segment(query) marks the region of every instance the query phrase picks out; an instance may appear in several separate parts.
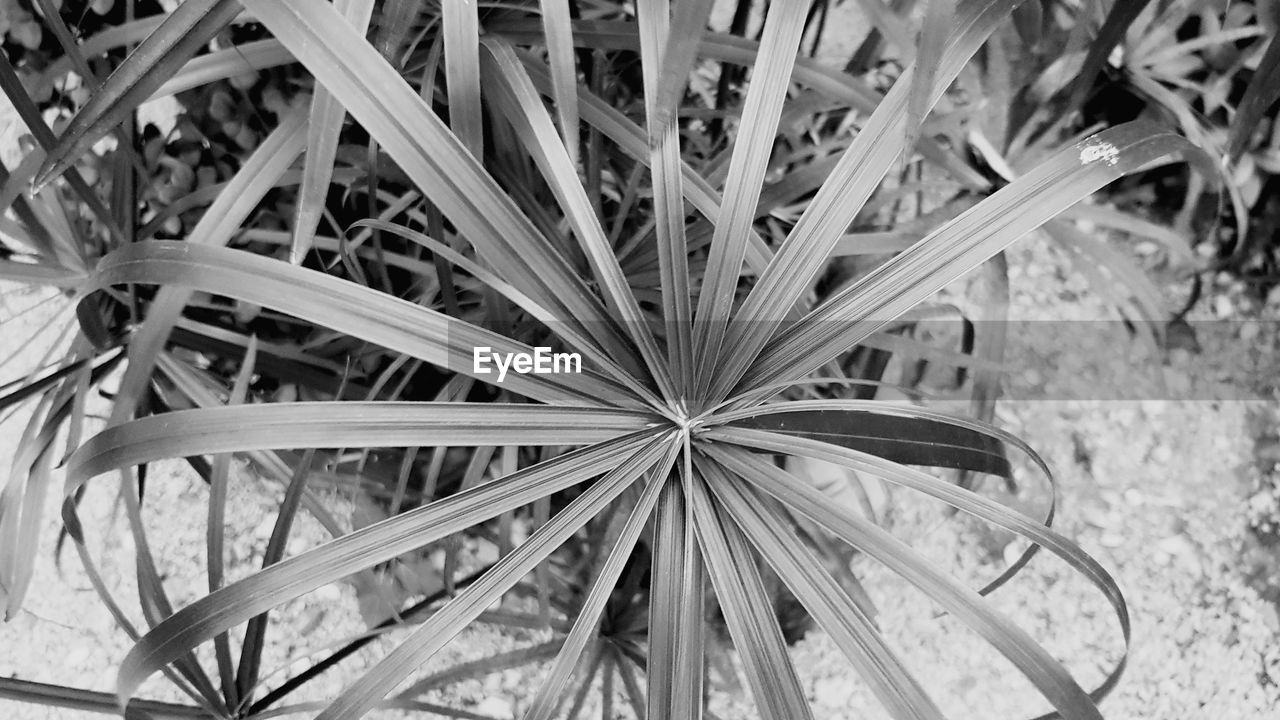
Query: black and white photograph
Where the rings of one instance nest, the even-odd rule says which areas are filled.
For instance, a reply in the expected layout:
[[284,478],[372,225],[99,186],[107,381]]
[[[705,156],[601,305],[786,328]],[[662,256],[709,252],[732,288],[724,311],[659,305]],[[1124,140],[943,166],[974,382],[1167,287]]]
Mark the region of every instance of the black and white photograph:
[[0,0],[0,719],[265,720],[1274,720],[1280,716],[1280,0]]

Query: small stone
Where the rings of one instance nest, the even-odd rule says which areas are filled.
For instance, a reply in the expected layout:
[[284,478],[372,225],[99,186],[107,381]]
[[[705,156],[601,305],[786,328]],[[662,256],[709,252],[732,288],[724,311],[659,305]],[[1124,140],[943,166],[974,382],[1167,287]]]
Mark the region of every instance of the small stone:
[[489,697],[479,703],[475,708],[478,713],[498,718],[509,718],[513,717],[512,706],[510,701],[506,699],[494,697]]

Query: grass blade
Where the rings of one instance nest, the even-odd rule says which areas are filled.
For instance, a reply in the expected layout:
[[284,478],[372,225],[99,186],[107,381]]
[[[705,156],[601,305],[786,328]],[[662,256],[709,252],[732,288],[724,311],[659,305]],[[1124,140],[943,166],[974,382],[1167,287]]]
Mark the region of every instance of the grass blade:
[[[654,210],[657,234],[661,294],[668,349],[668,360],[681,396],[668,398],[674,404],[683,404],[683,395],[689,392],[693,376],[690,293],[681,166],[679,127],[673,123],[663,123],[657,103],[657,96],[666,73],[661,64],[662,54],[671,40],[669,0],[638,0],[636,11],[639,25],[646,121],[650,151]],[[677,28],[677,34],[691,31],[686,28]]]
[[789,528],[790,524],[777,510],[720,473],[708,471],[709,485],[726,511],[809,613],[840,647],[891,717],[897,720],[942,720],[942,714],[918,682],[887,645],[870,620],[826,571],[819,560],[806,548]]
[[906,166],[910,158],[910,149],[915,146],[932,103],[931,98],[935,79],[938,74],[947,35],[955,18],[957,0],[925,0],[923,25],[918,38],[915,59],[915,72],[912,78],[907,104],[907,128],[902,165]]
[[348,688],[318,716],[316,720],[341,720],[363,716],[404,679],[436,653],[481,613],[589,520],[620,495],[634,480],[652,467],[664,453],[668,459],[674,458],[674,435],[653,441],[643,450],[634,454],[594,484],[531,536],[528,540],[430,617],[397,647]]
[[86,441],[69,459],[69,472],[83,481],[118,467],[148,463],[159,459],[253,450],[331,447],[340,441],[344,446],[373,447],[519,445],[575,445],[607,441],[651,426],[653,417],[627,411],[592,408],[566,408],[528,404],[359,401],[256,404],[176,411],[147,417],[107,429]]
[[563,700],[570,679],[588,642],[597,630],[602,612],[630,556],[656,505],[661,488],[666,484],[680,444],[673,442],[669,452],[650,473],[650,478],[625,523],[585,598],[572,627],[551,669],[540,685],[524,716],[524,720],[551,720]]
[[1006,477],[1012,477],[1012,468],[1003,451],[1002,443],[988,434],[949,422],[910,413],[896,413],[882,403],[874,410],[836,409],[824,403],[799,401],[759,409],[773,410],[747,416],[745,411],[733,422],[736,427],[758,429],[821,440],[872,454],[903,464],[970,470]]
[[577,168],[580,153],[579,118],[577,95],[577,71],[575,61],[570,8],[568,0],[540,0],[541,9],[556,109],[563,141],[572,167]]
[[[262,564],[264,568],[279,562],[284,556],[289,534],[307,488],[307,482],[312,470],[314,459],[314,449],[308,449],[298,463],[286,488],[265,550]],[[258,680],[269,615],[265,612],[250,619],[245,631],[239,663],[235,678],[238,697],[249,697]]]
[[[225,556],[225,513],[232,458],[232,454],[218,454],[213,459],[210,476],[206,540],[208,592],[216,591],[223,585]],[[215,655],[224,698],[229,708],[239,705],[239,695],[228,634],[222,633],[215,638]],[[256,334],[250,338],[249,344],[228,398],[227,405],[239,405],[245,402],[249,383],[256,365],[258,343]]]
[[[6,677],[0,677],[0,697],[6,700],[107,715],[118,714],[115,698],[109,693]],[[188,718],[208,718],[208,713],[204,708],[145,700],[136,700],[135,705],[140,718],[152,718],[156,720],[172,720]]]
[[730,317],[742,265],[748,249],[748,234],[753,222],[781,111],[804,29],[807,9],[804,3],[779,3],[772,6],[766,18],[760,48],[742,112],[741,126],[735,140],[723,197],[715,223],[705,275],[699,295],[695,329],[698,351],[698,378],[710,378],[709,366],[719,355],[721,342]]
[[[750,365],[791,308],[811,284],[846,228],[876,189],[903,147],[904,131],[901,121],[914,71],[909,67],[884,97],[807,208],[735,316],[721,356],[722,370],[710,396],[712,400],[722,399]],[[983,42],[999,27],[1014,4],[1014,0],[975,0],[958,8],[955,25],[944,50],[929,105],[937,101],[949,83]]]
[[1078,75],[1075,79],[1067,105],[1062,111],[1066,114],[1070,114],[1082,107],[1088,94],[1094,87],[1098,74],[1102,71],[1109,59],[1113,50],[1122,42],[1129,28],[1145,9],[1151,0],[1128,0],[1124,2],[1115,2],[1111,7],[1102,26],[1090,45]]
[[570,265],[534,227],[466,148],[388,62],[327,4],[304,0],[250,0],[245,4],[348,110],[470,242],[499,275],[546,306],[562,313],[565,322],[574,322],[615,357],[627,356],[627,345],[597,299],[573,271]]
[[666,125],[678,121],[676,115],[712,10],[715,4],[714,0],[685,0],[677,3],[672,24],[678,30],[669,40],[661,60],[662,74],[655,101],[660,130],[664,130]]
[[678,483],[667,482],[658,499],[655,517],[649,608],[649,637],[647,677],[648,717],[675,720],[696,720],[702,717],[703,697],[704,639],[703,568],[696,542],[693,519],[687,509],[684,493]]
[[[327,199],[341,130],[345,119],[345,111],[339,102],[321,85],[317,83],[312,96],[303,174],[297,202],[297,208],[290,251],[290,262],[299,265],[309,250]],[[372,16],[373,0],[335,0],[335,7],[358,32],[366,33]]]

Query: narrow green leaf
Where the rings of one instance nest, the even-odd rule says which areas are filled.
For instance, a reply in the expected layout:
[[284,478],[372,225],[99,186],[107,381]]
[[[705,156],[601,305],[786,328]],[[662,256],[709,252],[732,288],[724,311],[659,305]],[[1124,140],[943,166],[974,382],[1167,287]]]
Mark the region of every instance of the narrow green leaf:
[[[119,714],[114,697],[109,693],[0,676],[0,698],[10,701],[108,715]],[[140,718],[153,718],[157,720],[169,720],[191,718],[209,718],[204,708],[147,700],[136,700],[135,705]]]
[[128,116],[180,67],[241,12],[241,4],[236,0],[193,0],[181,4],[132,52],[74,117],[50,152],[35,179],[36,186],[41,187],[65,171],[99,139]]
[[441,0],[441,23],[444,42],[444,56],[450,127],[466,149],[478,160],[483,158],[483,123],[481,109],[481,90],[478,49],[479,38],[478,5],[474,0]]
[[[263,557],[263,568],[278,563],[284,556],[289,534],[307,488],[307,482],[312,472],[315,450],[308,448],[295,468],[278,509]],[[265,611],[251,619],[245,630],[240,659],[235,678],[238,697],[249,697],[258,680],[269,617]]]
[[262,70],[291,64],[296,62],[292,55],[274,39],[253,41],[227,47],[192,58],[184,64],[146,99],[150,100],[174,95],[222,80]]
[[66,288],[73,288],[84,282],[85,274],[79,270],[74,270],[53,265],[30,263],[19,263],[13,260],[0,260],[0,281],[10,281],[39,286],[46,286]]
[[1012,477],[1012,469],[1002,449],[1002,443],[987,434],[924,416],[872,411],[806,409],[799,402],[770,407],[771,412],[742,417],[733,422],[736,427],[758,429],[821,440],[875,455],[903,464],[952,468],[986,473],[1003,477]]
[[476,679],[502,671],[546,661],[554,657],[564,644],[564,640],[559,637],[550,641],[495,654],[475,660],[459,662],[447,668],[424,677],[396,695],[395,699],[410,699],[436,689],[470,679]]
[[932,103],[931,98],[935,79],[938,74],[943,54],[945,40],[955,18],[957,0],[926,0],[924,14],[923,25],[918,37],[915,59],[915,72],[912,77],[907,104],[907,129],[904,144],[903,167],[909,162],[910,149],[915,146]]

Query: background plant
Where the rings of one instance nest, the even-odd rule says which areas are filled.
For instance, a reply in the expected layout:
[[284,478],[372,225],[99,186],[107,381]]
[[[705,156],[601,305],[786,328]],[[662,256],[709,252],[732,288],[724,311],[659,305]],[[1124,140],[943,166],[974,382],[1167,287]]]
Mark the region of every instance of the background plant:
[[[885,562],[1003,651],[1065,717],[1098,717],[1094,703],[1120,676],[1088,694],[1046,652],[982,600],[858,515],[833,511],[826,495],[773,461],[782,454],[824,460],[916,489],[1051,549],[1097,585],[1112,603],[1127,641],[1125,604],[1105,570],[1040,522],[910,465],[1010,476],[1006,447],[1035,454],[989,424],[875,397],[884,369],[875,356],[913,324],[903,315],[1034,228],[1069,228],[1055,217],[1121,175],[1203,152],[1152,122],[1124,123],[1093,136],[1073,125],[1021,139],[1017,104],[978,107],[948,87],[1018,95],[1025,79],[992,78],[1014,33],[1079,23],[1081,9],[1060,3],[940,2],[921,7],[918,47],[905,15],[873,13],[879,38],[898,38],[899,65],[877,62],[884,48],[859,49],[845,74],[797,57],[803,36],[820,33],[825,7],[775,2],[755,39],[701,32],[712,4],[471,6],[460,2],[245,2],[190,0],[165,17],[141,13],[79,43],[53,2],[39,2],[49,37],[0,66],[0,81],[39,145],[5,178],[5,277],[69,288],[79,301],[68,354],[39,375],[11,385],[4,404],[36,400],[30,435],[3,497],[4,585],[10,612],[21,602],[60,427],[70,428],[67,535],[89,569],[94,555],[75,511],[80,488],[101,474],[120,471],[149,630],[135,631],[104,588],[104,599],[139,642],[121,669],[119,703],[127,703],[143,678],[163,670],[206,716],[249,717],[271,712],[311,671],[262,693],[256,681],[268,610],[352,572],[385,572],[427,545],[446,548],[444,588],[406,608],[398,623],[415,626],[401,645],[321,712],[350,718],[382,703],[424,710],[416,685],[401,687],[423,661],[508,592],[530,598],[526,621],[567,629],[528,716],[549,716],[600,673],[626,686],[637,716],[699,715],[704,690],[703,654],[723,647],[706,620],[715,604],[763,716],[808,714],[787,655],[777,604],[788,595],[837,641],[892,717],[940,717],[939,709],[882,640],[834,541]],[[210,486],[209,596],[174,613],[147,550],[140,517],[148,462],[185,456]],[[233,451],[287,489],[260,574],[223,586],[220,528]],[[283,551],[295,514],[304,509],[336,529],[313,484],[335,469],[384,501],[389,518],[293,558]],[[543,343],[582,351],[588,371],[580,376],[517,376],[494,388],[467,378],[473,346],[520,350]],[[978,416],[989,420],[1000,340],[984,335],[951,362],[983,369],[971,387]],[[90,89],[53,116],[75,114],[56,137],[32,84],[71,71]],[[85,441],[84,395],[124,361],[107,429]],[[140,102],[175,93],[188,110],[167,136],[134,126]],[[495,540],[502,558],[486,571],[459,577],[458,533]],[[192,650],[212,640],[217,667],[203,668]],[[1137,217],[1122,226],[1169,240],[1160,228]],[[1113,252],[1084,259],[1119,275]],[[361,449],[354,470],[333,447]],[[30,685],[7,683],[9,696],[34,697]],[[1080,222],[1118,216],[1074,210]]]

